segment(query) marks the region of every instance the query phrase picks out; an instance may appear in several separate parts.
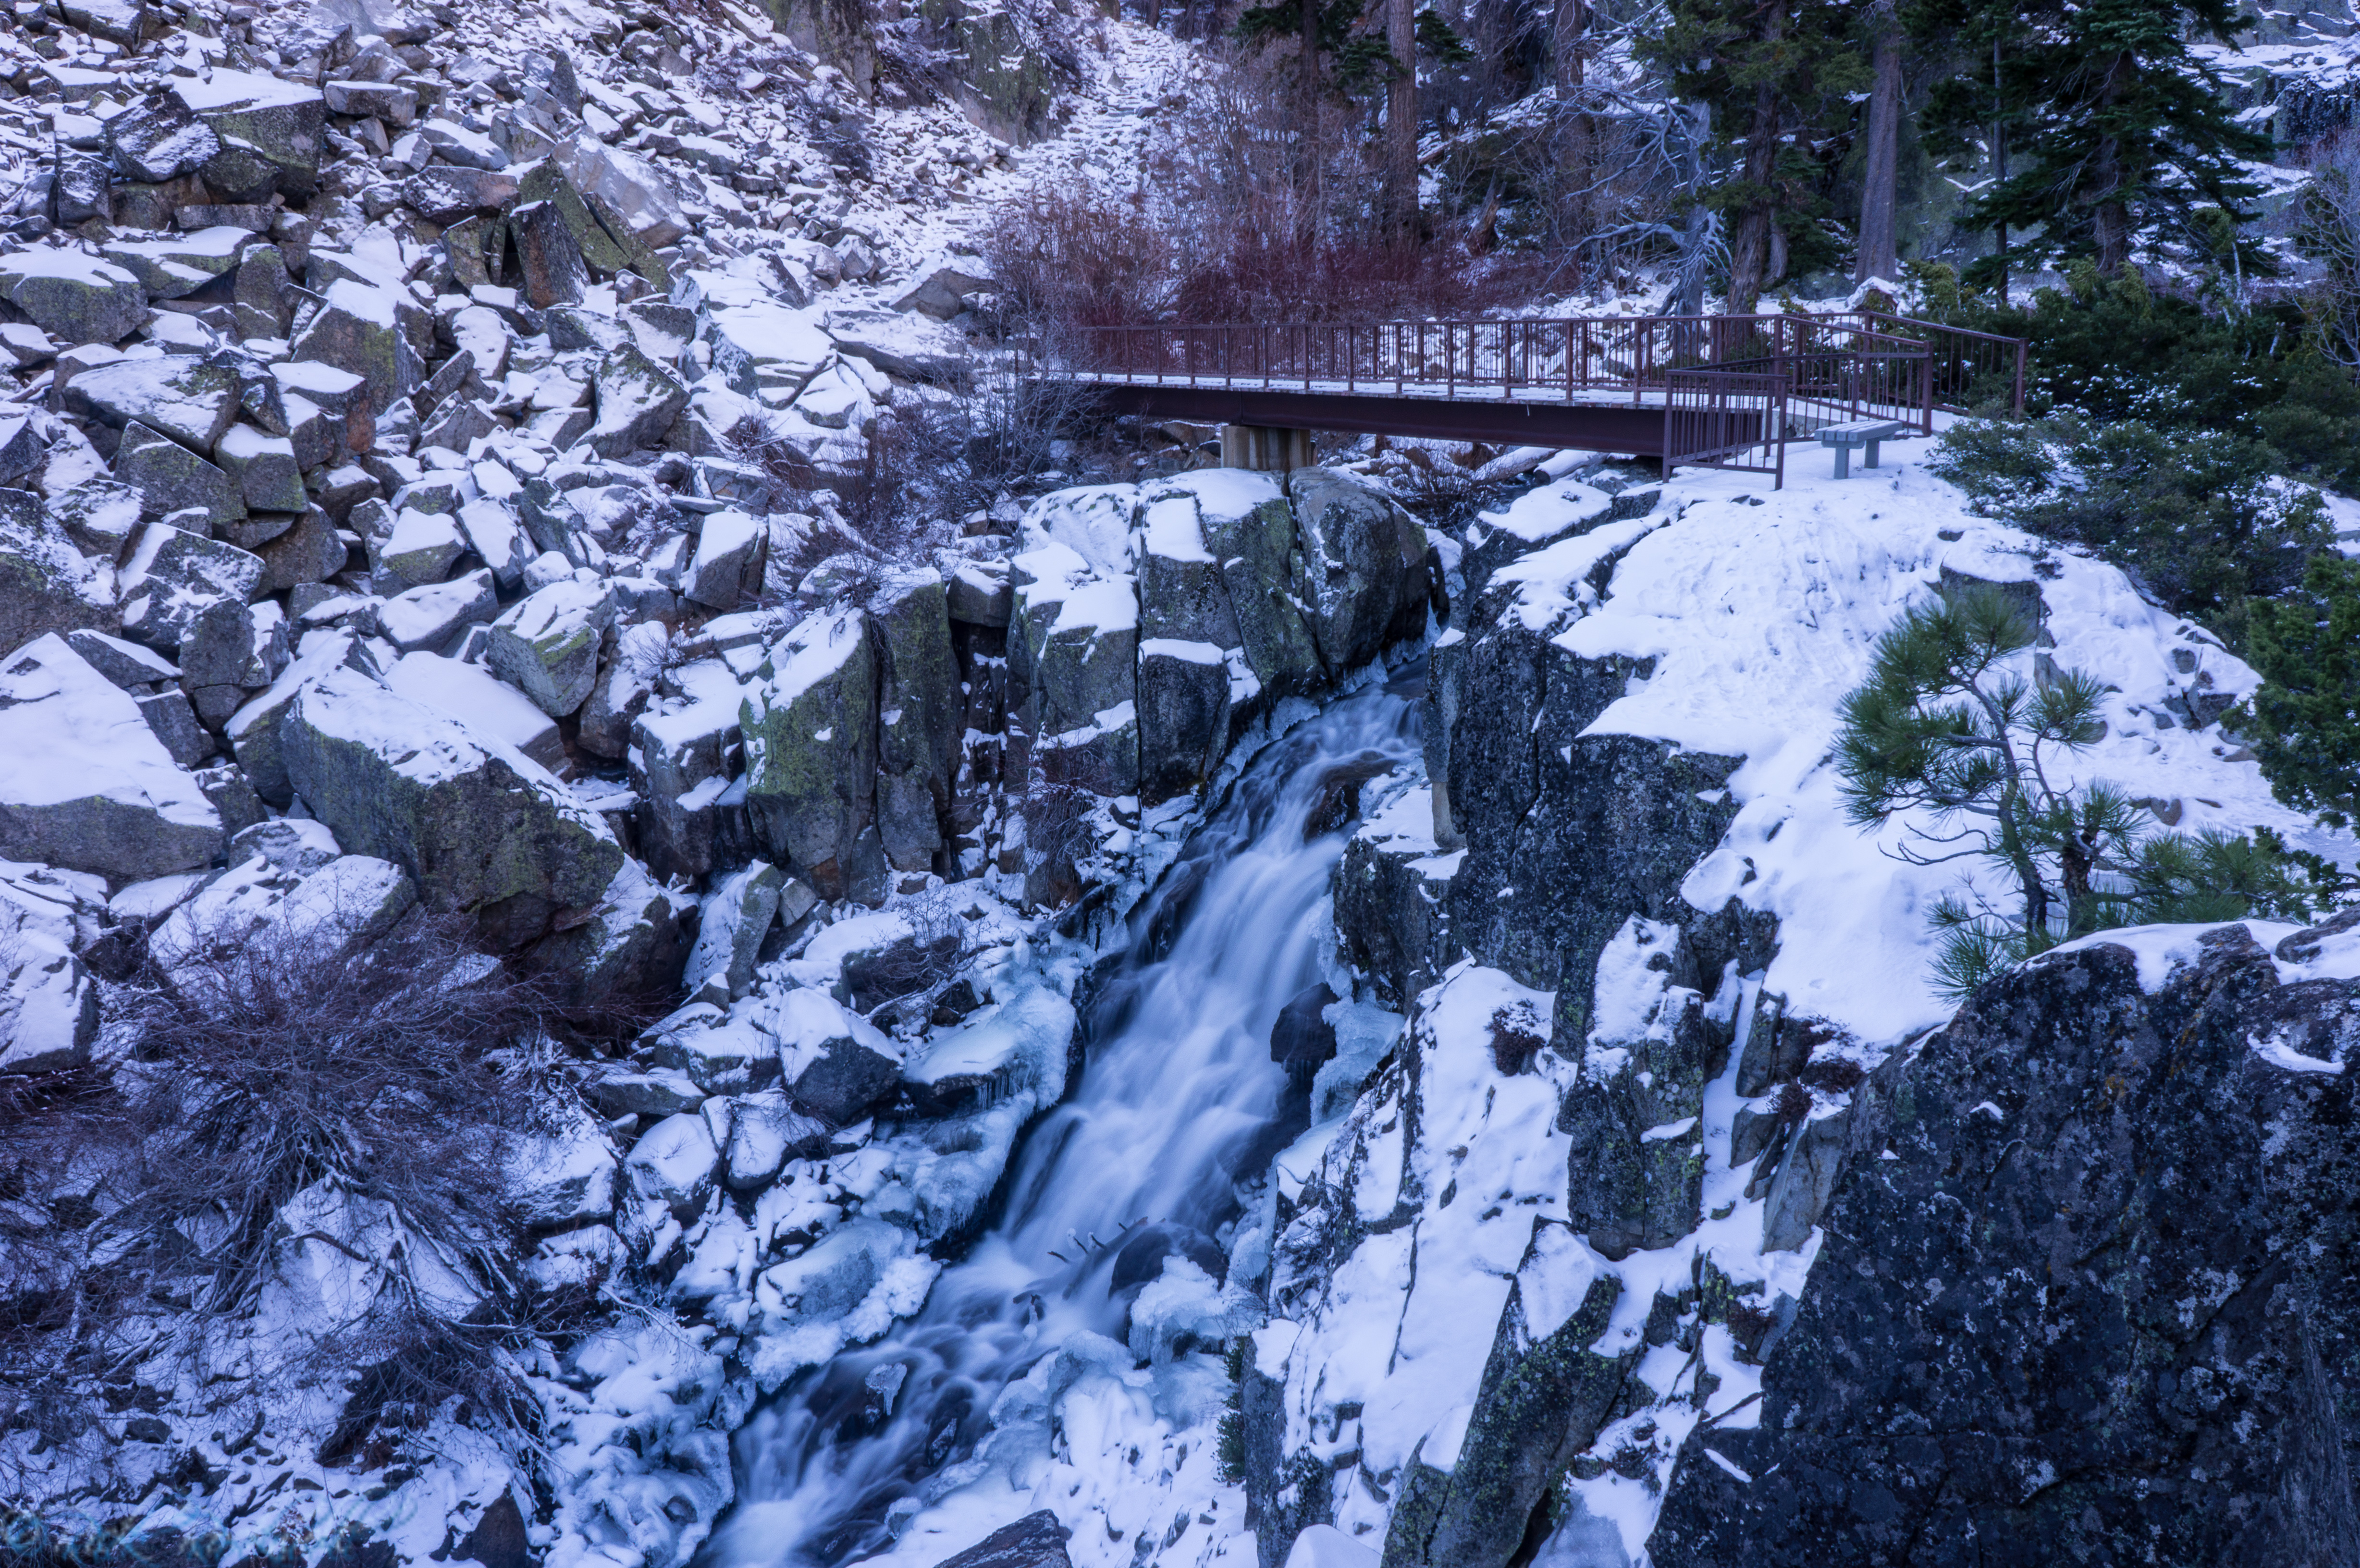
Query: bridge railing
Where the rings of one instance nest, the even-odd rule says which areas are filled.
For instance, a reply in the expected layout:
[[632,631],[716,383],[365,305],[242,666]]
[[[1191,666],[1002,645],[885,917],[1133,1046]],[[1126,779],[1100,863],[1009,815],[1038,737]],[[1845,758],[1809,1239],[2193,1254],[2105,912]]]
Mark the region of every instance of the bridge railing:
[[1859,312],[1860,320],[1883,333],[1923,343],[1932,355],[1933,407],[1943,411],[1961,412],[2003,397],[2014,412],[2023,412],[2029,347],[2026,340],[1877,312]]
[[1931,432],[1938,365],[1931,349],[1922,342],[1823,318],[1788,336],[1782,352],[1666,372],[1663,459],[1666,474],[1682,465],[1713,466],[1771,474],[1781,486],[1787,443],[1808,440],[1827,425],[1866,418],[1888,419]]
[[1847,344],[1869,354],[1923,354],[1931,359],[1930,397],[1919,400],[1929,430],[1931,410],[1952,409],[2006,381],[2020,407],[2024,345],[2018,341],[1897,317],[1863,313],[1798,315],[1532,318],[1415,322],[1161,323],[1081,328],[1050,371],[1091,380],[1465,397],[1581,398],[1622,394],[1639,403],[1667,389],[1676,372],[1826,351]]

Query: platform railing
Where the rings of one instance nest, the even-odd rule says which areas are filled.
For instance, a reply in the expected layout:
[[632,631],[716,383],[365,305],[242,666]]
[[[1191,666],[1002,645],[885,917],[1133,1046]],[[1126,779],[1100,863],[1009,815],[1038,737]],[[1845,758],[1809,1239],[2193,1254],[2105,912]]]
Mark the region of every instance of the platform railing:
[[1843,324],[1825,323],[1819,330],[1794,334],[1784,352],[1672,369],[1666,376],[1663,462],[1666,475],[1680,466],[1712,466],[1774,474],[1774,486],[1783,486],[1786,446],[1813,439],[1825,426],[1874,417],[1930,433],[1938,363],[1929,346],[1911,339]]
[[1931,372],[1919,408],[1921,427],[1930,430],[1930,415],[2004,388],[2020,409],[2025,358],[2022,341],[1879,313],[1848,312],[1817,315],[1785,312],[1743,316],[1541,318],[1393,322],[1142,323],[1076,329],[1067,352],[1043,371],[1092,381],[1463,398],[1581,399],[1621,395],[1638,404],[1666,391],[1676,372],[1813,354],[1850,344],[1859,354],[1923,354]]

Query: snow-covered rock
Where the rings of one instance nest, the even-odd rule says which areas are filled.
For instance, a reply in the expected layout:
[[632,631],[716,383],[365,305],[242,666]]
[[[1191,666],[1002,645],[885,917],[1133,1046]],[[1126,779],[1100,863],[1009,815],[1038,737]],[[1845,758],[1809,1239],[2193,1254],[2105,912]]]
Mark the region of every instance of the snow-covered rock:
[[522,691],[552,718],[572,714],[583,705],[596,678],[600,652],[616,611],[612,595],[604,587],[570,577],[536,591],[492,620],[486,659],[493,670]]
[[624,857],[603,821],[576,804],[562,784],[522,754],[341,666],[300,685],[279,723],[280,753],[291,788],[349,850],[391,861],[415,876],[425,901],[440,909],[465,910],[514,942],[539,936],[563,912],[596,907]]
[[221,851],[224,832],[219,813],[152,733],[137,702],[52,633],[38,637],[0,659],[0,856],[86,871],[121,881],[140,880],[207,866]]

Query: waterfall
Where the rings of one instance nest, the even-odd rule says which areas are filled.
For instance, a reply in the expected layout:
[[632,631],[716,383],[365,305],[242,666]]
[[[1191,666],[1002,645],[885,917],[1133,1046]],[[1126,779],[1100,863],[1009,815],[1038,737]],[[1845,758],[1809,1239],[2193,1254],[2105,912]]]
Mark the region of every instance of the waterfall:
[[1342,830],[1306,837],[1326,779],[1342,764],[1413,757],[1415,710],[1395,689],[1368,689],[1295,727],[1252,759],[1131,921],[1132,945],[1093,998],[1084,1024],[1089,1052],[1078,1090],[1030,1130],[1012,1160],[999,1221],[938,1279],[922,1312],[886,1337],[800,1377],[755,1414],[736,1439],[739,1505],[707,1554],[714,1568],[814,1568],[855,1561],[889,1548],[898,1529],[928,1497],[926,1485],[975,1454],[1000,1392],[1078,1333],[1121,1336],[1130,1284],[1156,1275],[1167,1251],[1223,1268],[1209,1235],[1237,1214],[1236,1182],[1253,1177],[1273,1149],[1285,1073],[1270,1061],[1269,1036],[1281,1007],[1318,977],[1318,939]]

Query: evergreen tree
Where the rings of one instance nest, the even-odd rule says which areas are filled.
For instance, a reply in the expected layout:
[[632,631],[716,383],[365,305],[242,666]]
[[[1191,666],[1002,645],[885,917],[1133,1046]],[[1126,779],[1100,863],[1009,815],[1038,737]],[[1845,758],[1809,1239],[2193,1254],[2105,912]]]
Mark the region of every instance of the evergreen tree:
[[1710,108],[1714,139],[1735,168],[1702,199],[1726,216],[1731,260],[1727,307],[1732,314],[1751,313],[1770,275],[1774,233],[1792,245],[1825,206],[1821,143],[1829,127],[1850,120],[1852,94],[1869,91],[1872,82],[1857,5],[1840,0],[1670,0],[1656,25],[1638,40],[1643,55],[1667,76],[1677,97]]
[[[2234,123],[2218,74],[2190,46],[2194,33],[2227,38],[2239,24],[2232,0],[1920,0],[1913,18],[1920,38],[1949,37],[1961,69],[1928,103],[1927,127],[1956,154],[1980,139],[1995,172],[1965,220],[2000,232],[2004,255],[1979,264],[1981,281],[2004,274],[2007,230],[2038,230],[2023,243],[2029,259],[2090,254],[2106,277],[2124,271],[2140,230],[2159,223],[2175,226],[2188,244],[2209,252],[2217,242],[2216,210],[2242,223],[2255,214],[2245,205],[2260,189],[2245,177],[2238,159],[2269,156],[2269,138]],[[2234,242],[2234,262],[2248,272],[2268,272],[2270,265],[2257,245]]]
[[2071,784],[2064,770],[2070,757],[2103,738],[2102,681],[2081,670],[2058,671],[2035,683],[2022,672],[2037,632],[2030,619],[2000,591],[1982,587],[1911,613],[1879,642],[1868,681],[1845,698],[1836,755],[1847,814],[1857,826],[1877,828],[1903,812],[1920,812],[1896,855],[1915,866],[1978,859],[2003,872],[2016,887],[2013,909],[1949,895],[1932,911],[1940,940],[1935,975],[1938,990],[1957,998],[2010,963],[2110,926],[2146,920],[2221,920],[2259,911],[2303,913],[2309,905],[2280,856],[2245,837],[2146,833],[2139,809],[2107,783]]
[[2324,550],[2311,558],[2300,589],[2278,600],[2255,604],[2248,622],[2247,654],[2267,682],[2229,721],[2249,739],[2264,773],[2280,798],[2301,809],[2316,811],[2324,824],[2343,828],[2360,819],[2360,561]]

